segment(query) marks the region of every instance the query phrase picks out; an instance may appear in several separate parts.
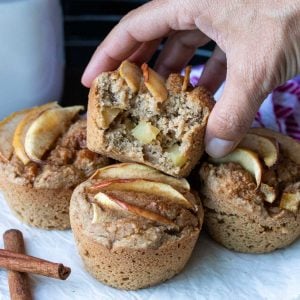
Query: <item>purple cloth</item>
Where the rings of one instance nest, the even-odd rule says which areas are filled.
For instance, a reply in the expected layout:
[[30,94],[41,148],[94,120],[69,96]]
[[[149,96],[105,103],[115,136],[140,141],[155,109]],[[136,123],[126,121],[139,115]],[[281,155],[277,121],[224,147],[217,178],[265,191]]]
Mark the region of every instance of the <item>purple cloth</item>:
[[[274,90],[263,102],[257,114],[253,123],[253,127],[264,127],[269,128],[290,136],[300,141],[300,74]],[[203,69],[202,65],[193,67],[191,75],[191,84],[196,85]],[[218,100],[223,89],[223,85],[216,94],[215,97]]]

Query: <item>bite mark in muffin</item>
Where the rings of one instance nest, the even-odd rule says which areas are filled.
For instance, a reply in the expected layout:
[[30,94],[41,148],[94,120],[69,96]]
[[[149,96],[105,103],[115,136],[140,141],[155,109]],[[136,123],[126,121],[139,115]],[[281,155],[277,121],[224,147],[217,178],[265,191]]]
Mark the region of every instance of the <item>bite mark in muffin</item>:
[[188,88],[184,78],[178,74],[171,74],[166,81],[145,64],[143,66],[143,72],[135,65],[125,60],[117,71],[105,72],[99,75],[94,81],[89,94],[88,121],[88,147],[93,151],[107,155],[120,161],[133,161],[146,164],[173,176],[187,176],[198,161],[204,150],[204,132],[208,117],[214,102],[209,92],[202,87],[192,88],[189,84]]

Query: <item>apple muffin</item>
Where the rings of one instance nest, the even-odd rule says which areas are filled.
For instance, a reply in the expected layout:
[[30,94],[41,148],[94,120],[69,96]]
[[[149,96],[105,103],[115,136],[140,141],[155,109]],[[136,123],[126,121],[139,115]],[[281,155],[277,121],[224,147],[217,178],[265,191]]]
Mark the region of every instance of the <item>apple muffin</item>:
[[200,188],[205,214],[205,225],[212,238],[226,247],[241,252],[260,253],[269,252],[289,245],[300,236],[300,144],[291,138],[267,129],[251,129],[249,134],[242,140],[238,148],[223,158],[216,159],[210,158],[201,167],[200,172],[201,184]]
[[214,102],[209,92],[203,87],[192,88],[189,83],[190,68],[187,68],[184,77],[179,74],[171,74],[165,82],[160,76],[145,64],[141,68],[125,60],[116,71],[102,73],[95,79],[90,90],[87,123],[87,145],[90,150],[124,162],[136,162],[148,165],[170,175],[181,177],[187,176],[198,161],[204,150],[204,134],[209,114],[213,106]]
[[100,169],[88,180],[77,187],[72,196],[70,207],[71,226],[78,249],[87,270],[98,280],[108,285],[121,289],[134,290],[154,285],[171,278],[182,270],[190,257],[202,226],[203,216],[203,209],[197,195],[191,192],[188,182],[184,179],[178,179],[164,174],[154,169],[144,165],[133,163],[114,164]]
[[70,227],[69,216],[69,204],[74,187],[88,178],[97,168],[109,164],[108,158],[92,152],[86,148],[86,119],[79,116],[81,106],[62,108],[56,103],[48,103],[48,104],[19,112],[13,114],[0,122],[0,187],[9,206],[19,219],[30,225],[47,229],[65,229]]

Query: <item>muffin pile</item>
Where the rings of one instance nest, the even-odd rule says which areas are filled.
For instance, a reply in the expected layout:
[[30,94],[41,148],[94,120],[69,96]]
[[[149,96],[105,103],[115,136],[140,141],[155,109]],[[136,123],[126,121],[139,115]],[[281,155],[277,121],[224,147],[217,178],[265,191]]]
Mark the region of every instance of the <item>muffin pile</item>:
[[[66,229],[71,227],[78,250],[87,271],[103,283],[119,289],[134,290],[158,284],[178,274],[185,266],[191,255],[204,222],[205,227],[212,238],[225,247],[239,252],[263,253],[287,246],[300,237],[300,143],[290,138],[267,129],[251,129],[235,150],[226,156],[218,159],[204,155],[204,135],[208,117],[215,101],[204,87],[193,87],[189,84],[190,68],[186,68],[185,75],[171,74],[166,81],[145,64],[140,67],[125,60],[117,70],[100,74],[95,80],[90,91],[87,118],[81,114],[83,107],[77,106],[63,108],[56,103],[50,103],[15,113],[0,122],[0,187],[11,210],[22,221],[30,225],[47,229]],[[190,176],[192,187],[185,177]]]

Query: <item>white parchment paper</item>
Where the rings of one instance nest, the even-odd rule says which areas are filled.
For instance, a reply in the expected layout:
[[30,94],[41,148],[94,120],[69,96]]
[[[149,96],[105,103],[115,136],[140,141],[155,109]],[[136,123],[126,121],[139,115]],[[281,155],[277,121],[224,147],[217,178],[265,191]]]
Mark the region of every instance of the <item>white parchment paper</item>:
[[[8,229],[15,228],[22,230],[25,240],[27,254],[62,263],[72,268],[72,273],[66,281],[51,279],[40,276],[30,276],[31,280],[33,293],[36,300],[64,300],[99,299],[103,300],[118,299],[152,300],[161,299],[166,300],[187,299],[191,300],[195,299],[216,300],[237,299],[241,300],[276,299],[293,300],[300,299],[300,240],[286,249],[277,251],[271,254],[255,255],[241,254],[229,251],[213,242],[205,233],[202,234],[193,253],[192,257],[184,271],[172,279],[160,285],[135,292],[120,291],[106,286],[95,280],[83,269],[83,265],[77,253],[71,231],[46,231],[33,228],[22,224],[12,215],[0,193],[0,247],[3,248],[2,234]],[[0,300],[9,299],[6,271],[0,269]]]

